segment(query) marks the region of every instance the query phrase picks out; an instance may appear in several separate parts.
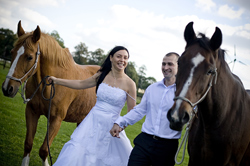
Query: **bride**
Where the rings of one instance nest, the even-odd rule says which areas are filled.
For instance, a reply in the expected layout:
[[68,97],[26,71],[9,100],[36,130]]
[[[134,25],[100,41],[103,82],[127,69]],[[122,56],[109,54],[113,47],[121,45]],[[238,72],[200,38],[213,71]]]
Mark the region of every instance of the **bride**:
[[90,78],[83,80],[69,80],[57,78],[52,76],[48,78],[48,81],[60,85],[75,89],[84,89],[96,86],[97,101],[95,105],[84,119],[75,130],[71,136],[71,140],[66,143],[62,149],[54,165],[55,166],[118,166],[127,166],[128,159],[132,148],[131,144],[124,131],[118,134],[120,138],[112,137],[109,132],[113,125],[115,120],[119,117],[121,111],[126,101],[128,112],[136,105],[136,86],[134,81],[126,75],[124,71],[128,63],[129,53],[125,47],[121,46],[116,46],[109,52],[108,56],[98,72]]

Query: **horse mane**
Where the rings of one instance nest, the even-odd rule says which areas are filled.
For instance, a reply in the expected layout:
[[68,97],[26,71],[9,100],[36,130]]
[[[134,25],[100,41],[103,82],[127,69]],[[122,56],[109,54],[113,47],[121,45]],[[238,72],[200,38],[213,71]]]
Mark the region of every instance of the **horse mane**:
[[[68,49],[69,48],[62,48],[54,38],[48,34],[44,33],[41,32],[41,35],[39,40],[39,44],[41,55],[53,65],[61,66],[61,67],[65,68],[69,67],[69,61],[72,61],[73,59]],[[34,43],[32,40],[33,31],[24,34],[18,38],[18,39],[14,44],[15,48],[17,46],[23,45],[27,46],[27,48],[33,50],[31,51],[35,51],[38,49],[34,47]]]

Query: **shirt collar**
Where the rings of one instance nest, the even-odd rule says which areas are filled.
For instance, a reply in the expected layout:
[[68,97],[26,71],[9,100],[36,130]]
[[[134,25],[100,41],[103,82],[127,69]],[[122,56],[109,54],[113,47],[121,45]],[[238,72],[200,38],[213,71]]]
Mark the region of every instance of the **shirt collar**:
[[164,78],[159,82],[160,84],[161,85],[162,85],[167,88],[175,88],[176,90],[176,83],[173,84],[169,86],[166,86],[164,83],[165,78]]

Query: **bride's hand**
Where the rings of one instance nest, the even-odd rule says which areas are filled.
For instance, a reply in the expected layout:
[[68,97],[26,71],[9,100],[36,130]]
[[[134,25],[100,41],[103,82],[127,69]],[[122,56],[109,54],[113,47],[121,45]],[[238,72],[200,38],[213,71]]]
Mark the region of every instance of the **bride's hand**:
[[50,83],[54,82],[54,84],[56,84],[55,79],[56,81],[56,77],[52,76],[51,76],[47,78],[48,82]]

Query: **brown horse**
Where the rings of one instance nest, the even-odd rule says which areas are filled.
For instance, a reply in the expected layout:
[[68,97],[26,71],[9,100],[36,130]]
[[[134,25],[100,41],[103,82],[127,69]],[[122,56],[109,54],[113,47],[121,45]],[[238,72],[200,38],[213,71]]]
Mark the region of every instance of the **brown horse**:
[[[245,166],[250,165],[250,96],[244,88],[242,83],[236,75],[232,74],[224,58],[225,51],[220,48],[222,41],[222,35],[221,30],[217,27],[211,39],[208,39],[203,33],[196,37],[193,27],[193,22],[191,22],[185,27],[184,37],[186,41],[186,46],[184,51],[178,62],[179,64],[176,82],[176,93],[175,102],[173,106],[169,111],[167,116],[170,122],[170,128],[177,130],[182,130],[184,124],[191,120],[190,123],[192,124],[189,135],[188,150],[190,156],[189,161],[189,166],[240,166]],[[191,119],[192,110],[195,106],[199,107],[196,115]]]
[[[41,32],[39,25],[33,32],[25,33],[21,25],[21,21],[19,21],[17,33],[18,35],[18,39],[12,51],[12,60],[11,67],[5,81],[2,85],[2,90],[5,96],[10,97],[14,97],[18,91],[19,86],[26,80],[28,79],[25,92],[27,97],[31,97],[38,85],[45,76],[49,75],[67,79],[85,79],[95,74],[100,67],[93,65],[77,65],[70,54],[68,49],[63,49],[54,38]],[[78,124],[83,120],[94,105],[96,100],[95,88],[92,88],[84,90],[74,90],[59,85],[55,85],[55,95],[52,101],[49,123],[49,146],[51,144],[58,132],[62,121],[73,122]],[[22,165],[29,165],[29,158],[33,143],[39,117],[42,115],[48,116],[49,102],[42,98],[42,87],[41,87],[30,101],[26,100],[24,101],[27,102],[25,113],[26,113],[26,128],[27,128]],[[43,161],[43,165],[48,165],[47,155],[48,157],[48,151],[46,139],[47,134],[39,151],[39,154]],[[44,97],[49,98],[50,94],[50,88],[48,85],[44,92]]]

